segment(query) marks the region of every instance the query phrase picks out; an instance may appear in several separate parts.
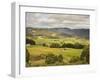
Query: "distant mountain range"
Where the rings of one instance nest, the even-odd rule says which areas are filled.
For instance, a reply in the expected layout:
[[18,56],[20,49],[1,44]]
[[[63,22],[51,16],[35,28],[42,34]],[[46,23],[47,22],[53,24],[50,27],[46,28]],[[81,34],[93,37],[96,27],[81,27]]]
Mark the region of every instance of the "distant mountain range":
[[37,28],[27,27],[26,30],[26,34],[28,35],[32,34],[31,35],[33,34],[34,35],[38,34],[36,35],[40,35],[44,36],[42,35],[50,36],[50,34],[56,34],[57,36],[61,35],[60,36],[68,37],[66,36],[70,37],[77,36],[78,37],[85,38],[89,39],[89,29],[77,29],[63,28]]

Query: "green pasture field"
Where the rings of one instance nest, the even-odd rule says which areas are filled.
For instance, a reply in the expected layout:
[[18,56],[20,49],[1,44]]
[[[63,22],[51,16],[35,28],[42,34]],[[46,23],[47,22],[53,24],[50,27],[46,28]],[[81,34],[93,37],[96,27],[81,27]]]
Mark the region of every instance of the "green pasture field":
[[45,44],[58,43],[62,44],[65,43],[74,43],[72,44],[77,43],[78,43],[86,45],[89,44],[89,40],[82,38],[82,39],[75,37],[70,37],[64,38],[54,39],[46,37],[44,38],[40,36],[35,38],[27,37],[28,38],[33,40],[37,43],[35,44],[40,44],[47,43]]
[[[66,48],[67,49],[63,48],[52,48],[40,46],[28,46],[27,48],[31,56],[31,57],[38,56],[42,54],[47,54],[52,53],[56,55],[62,54],[64,58],[65,63],[68,64],[68,61],[71,59],[69,58],[75,57],[79,57],[82,51],[82,49],[78,49]],[[30,62],[32,65],[36,65],[41,66],[45,64],[43,59],[37,60],[32,60],[31,58]]]
[[[51,66],[62,65],[62,62],[61,64],[59,63],[58,65],[57,63],[53,64],[47,64],[45,63],[45,59],[44,58],[40,59],[42,58],[39,59],[37,58],[41,55],[46,55],[51,53],[55,55],[60,55],[60,53],[63,57],[63,62],[64,64],[63,65],[68,65],[71,63],[69,61],[74,57],[80,57],[81,53],[82,53],[83,49],[79,49],[69,48],[49,48],[51,47],[40,45],[44,43],[49,45],[53,43],[59,43],[60,45],[64,43],[72,43],[72,44],[76,43],[80,43],[86,45],[90,44],[89,43],[89,41],[85,39],[75,38],[77,37],[73,38],[74,37],[66,38],[54,39],[48,38],[38,37],[34,38],[28,37],[30,39],[34,40],[36,43],[36,45],[26,45],[26,49],[29,51],[30,55],[30,59],[28,65],[26,64],[27,67],[42,66]],[[74,64],[81,64],[81,62],[77,63]],[[37,59],[35,59],[36,57]]]

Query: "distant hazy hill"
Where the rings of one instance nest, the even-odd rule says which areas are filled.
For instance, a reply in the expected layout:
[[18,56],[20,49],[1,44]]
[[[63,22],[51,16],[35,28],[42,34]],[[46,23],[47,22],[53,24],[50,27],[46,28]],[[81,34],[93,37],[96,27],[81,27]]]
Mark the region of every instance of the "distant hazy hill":
[[48,36],[50,36],[52,34],[56,34],[58,36],[64,36],[65,37],[70,36],[74,36],[86,38],[89,38],[89,29],[76,29],[62,28],[35,28],[27,27],[26,30],[26,34],[29,35],[38,35],[45,36],[43,35]]
[[75,29],[63,28],[55,28],[50,30],[53,30],[51,31],[59,32],[65,35],[77,36],[82,37],[89,38],[89,29]]

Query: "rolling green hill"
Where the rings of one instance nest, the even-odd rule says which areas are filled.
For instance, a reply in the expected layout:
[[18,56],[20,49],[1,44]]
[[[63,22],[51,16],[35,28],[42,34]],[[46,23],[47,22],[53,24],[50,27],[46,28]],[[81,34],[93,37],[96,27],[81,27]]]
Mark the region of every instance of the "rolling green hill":
[[[43,66],[52,66],[69,65],[86,64],[90,63],[88,62],[90,61],[86,61],[86,59],[82,60],[80,58],[81,55],[84,50],[85,46],[88,46],[90,44],[89,41],[89,31],[87,30],[82,30],[84,29],[79,30],[63,29],[58,29],[54,28],[50,29],[45,28],[47,29],[42,28],[44,29],[34,28],[26,28],[26,41],[27,39],[29,40],[27,44],[26,42],[26,51],[27,49],[26,55],[27,53],[30,55],[25,57],[28,59],[28,62],[26,62],[26,67]],[[75,35],[74,33],[77,31],[77,32]],[[31,43],[34,42],[34,44]],[[85,31],[87,32],[84,32]]]

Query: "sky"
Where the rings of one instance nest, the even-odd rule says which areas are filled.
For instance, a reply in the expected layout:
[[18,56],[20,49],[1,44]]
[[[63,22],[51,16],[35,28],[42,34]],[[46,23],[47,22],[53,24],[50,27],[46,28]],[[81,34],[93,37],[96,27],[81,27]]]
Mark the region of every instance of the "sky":
[[89,29],[90,25],[90,18],[89,17],[91,16],[87,15],[84,15],[80,14],[82,15],[78,14],[60,14],[56,13],[58,14],[48,13],[38,13],[30,12],[26,12],[25,17],[25,22],[26,20],[25,24],[26,22],[26,27],[41,28],[64,28],[79,29]]

